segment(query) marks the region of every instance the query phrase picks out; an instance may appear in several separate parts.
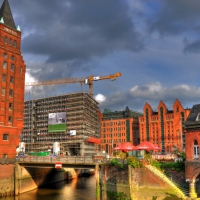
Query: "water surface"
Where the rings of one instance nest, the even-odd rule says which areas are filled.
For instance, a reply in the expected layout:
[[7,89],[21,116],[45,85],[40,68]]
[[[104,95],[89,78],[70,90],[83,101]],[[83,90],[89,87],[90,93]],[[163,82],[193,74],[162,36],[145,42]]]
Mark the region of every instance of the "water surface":
[[41,188],[37,189],[20,195],[15,197],[4,197],[0,199],[3,200],[95,200],[95,195],[96,183],[95,176],[90,176],[92,177],[80,177],[77,179],[72,180],[68,181],[63,181],[47,186],[49,187]]

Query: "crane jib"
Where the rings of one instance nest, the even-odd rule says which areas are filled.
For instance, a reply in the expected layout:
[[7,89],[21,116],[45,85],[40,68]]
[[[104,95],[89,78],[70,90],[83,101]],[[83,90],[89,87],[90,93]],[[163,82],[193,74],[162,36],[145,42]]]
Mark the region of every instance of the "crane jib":
[[94,82],[95,81],[100,79],[100,77],[98,76],[94,77],[93,78]]
[[35,82],[25,83],[25,86],[35,86],[50,85],[61,84],[76,83],[80,83],[82,86],[82,83],[89,85],[89,92],[88,92],[90,96],[93,96],[93,83],[91,82],[95,81],[109,79],[112,81],[116,79],[117,77],[121,76],[121,73],[119,72],[115,73],[117,74],[113,74],[106,76],[90,76],[84,79],[84,77],[80,78],[75,78],[77,79],[72,78],[68,79],[69,78],[64,78],[56,80],[49,81],[49,80],[41,82]]

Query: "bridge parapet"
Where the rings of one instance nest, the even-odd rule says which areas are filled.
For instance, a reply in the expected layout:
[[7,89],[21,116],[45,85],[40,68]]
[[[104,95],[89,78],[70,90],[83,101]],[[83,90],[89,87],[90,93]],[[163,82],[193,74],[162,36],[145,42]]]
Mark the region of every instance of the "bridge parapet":
[[58,157],[52,158],[47,156],[43,157],[37,156],[30,156],[28,157],[24,157],[19,159],[18,162],[21,166],[28,167],[37,167],[52,168],[56,168],[56,163],[61,163],[63,168],[85,169],[95,169],[95,166],[98,165],[102,165],[111,161],[107,160],[94,160],[92,156],[88,157],[74,156],[62,157]]

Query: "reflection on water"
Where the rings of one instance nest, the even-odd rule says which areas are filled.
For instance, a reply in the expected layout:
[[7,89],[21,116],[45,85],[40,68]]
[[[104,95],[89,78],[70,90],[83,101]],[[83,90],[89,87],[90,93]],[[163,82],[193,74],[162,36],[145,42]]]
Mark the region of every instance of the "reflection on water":
[[95,198],[95,191],[96,185],[95,176],[90,176],[92,177],[80,177],[80,178],[69,181],[62,181],[44,188],[42,188],[25,193],[15,197],[4,197],[0,199],[1,200],[94,200]]

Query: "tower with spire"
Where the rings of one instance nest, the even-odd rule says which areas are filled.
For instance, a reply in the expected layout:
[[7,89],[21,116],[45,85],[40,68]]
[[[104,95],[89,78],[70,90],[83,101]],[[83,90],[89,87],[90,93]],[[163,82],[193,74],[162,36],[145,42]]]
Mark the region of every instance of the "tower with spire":
[[8,0],[4,0],[2,5],[0,9],[0,82],[1,80],[0,89],[1,93],[0,94],[0,146],[4,148],[0,148],[0,161],[11,162],[15,162],[16,153],[16,149],[19,144],[20,135],[22,131],[23,125],[24,96],[25,75],[26,67],[22,56],[20,47],[21,45],[21,32],[19,26],[16,27],[12,14]]

